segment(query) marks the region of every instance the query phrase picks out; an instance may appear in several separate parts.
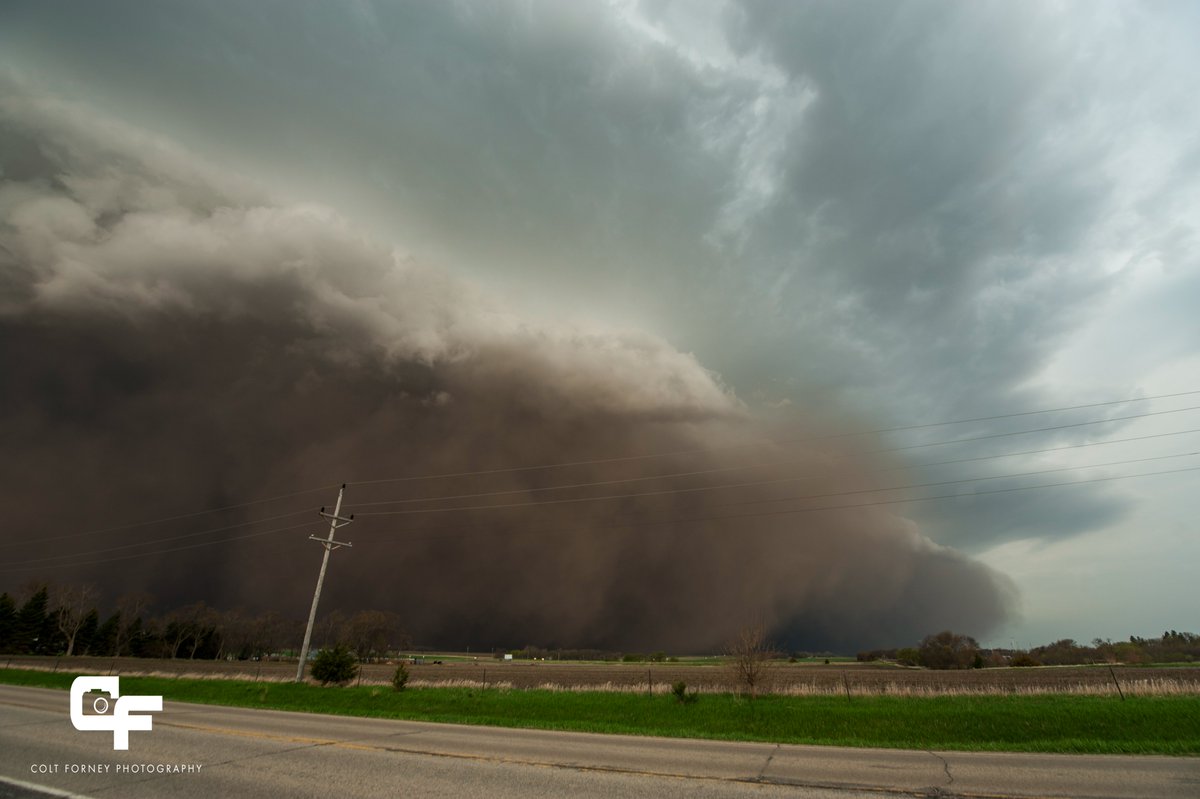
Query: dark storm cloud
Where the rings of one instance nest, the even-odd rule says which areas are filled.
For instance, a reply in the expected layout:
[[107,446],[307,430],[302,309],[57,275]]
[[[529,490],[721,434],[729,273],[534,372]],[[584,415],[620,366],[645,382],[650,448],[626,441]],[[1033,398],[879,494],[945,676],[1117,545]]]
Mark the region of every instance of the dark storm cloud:
[[[239,185],[168,144],[86,112],[5,88],[1,242],[4,280],[0,285],[0,434],[7,444],[0,479],[13,498],[4,543],[28,537],[32,544],[6,550],[6,581],[42,576],[99,581],[111,594],[148,587],[169,604],[191,600],[303,610],[317,556],[306,529],[130,560],[108,560],[145,551],[139,544],[277,513],[302,512],[278,525],[314,518],[311,506],[332,502],[332,490],[252,509],[59,541],[56,536],[349,479],[355,549],[341,552],[327,584],[327,607],[401,610],[417,640],[446,644],[543,644],[696,649],[717,647],[742,625],[761,617],[793,647],[908,643],[934,628],[951,627],[982,635],[1006,617],[1013,597],[1007,580],[975,561],[930,541],[910,523],[873,508],[780,513],[830,504],[819,499],[763,504],[783,496],[819,496],[867,486],[874,465],[851,455],[784,447],[736,448],[770,433],[711,372],[653,335],[522,321],[460,281],[381,248],[327,209],[274,203],[253,187]],[[533,506],[371,516],[370,512],[539,501],[773,479],[773,484]],[[382,477],[439,474],[687,450],[673,457],[402,483],[362,483]],[[546,486],[618,480],[705,469],[730,469],[701,478],[654,480],[546,492]],[[791,434],[827,432],[820,419],[789,417]],[[415,498],[484,493],[482,498],[412,503]],[[213,538],[202,535],[149,546],[152,551]]]

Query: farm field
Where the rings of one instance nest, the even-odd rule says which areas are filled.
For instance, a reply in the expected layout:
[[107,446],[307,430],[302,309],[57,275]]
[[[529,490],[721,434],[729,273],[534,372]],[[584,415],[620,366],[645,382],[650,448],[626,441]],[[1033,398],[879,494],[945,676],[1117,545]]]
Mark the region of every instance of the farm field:
[[[1125,694],[1200,694],[1200,666],[1112,666],[1078,666],[940,671],[903,668],[879,663],[778,663],[771,671],[769,692],[792,695],[923,696],[966,694],[1037,694],[1041,693],[1118,694],[1116,679]],[[426,662],[408,665],[411,687],[477,687],[669,693],[671,684],[681,680],[702,693],[722,693],[734,690],[732,674],[721,664],[689,665],[685,663],[588,663],[541,661],[498,661],[485,656],[476,661],[446,659],[440,664],[431,663],[442,656],[425,656]],[[0,664],[14,668],[78,673],[285,682],[295,679],[296,661],[214,661],[76,657],[68,658],[13,656]],[[378,663],[362,665],[361,685],[388,684],[396,665]]]
[[[386,686],[328,687],[297,683],[123,676],[123,693],[159,695],[170,701],[264,709],[467,724],[651,736],[910,749],[1189,755],[1200,755],[1200,695],[1134,696],[1123,702],[1115,696],[1048,694],[904,696],[762,696],[754,701],[728,693],[704,695],[685,703],[670,695],[604,691],[500,690],[465,687],[418,688],[397,692]],[[0,683],[67,690],[75,673],[0,669]]]

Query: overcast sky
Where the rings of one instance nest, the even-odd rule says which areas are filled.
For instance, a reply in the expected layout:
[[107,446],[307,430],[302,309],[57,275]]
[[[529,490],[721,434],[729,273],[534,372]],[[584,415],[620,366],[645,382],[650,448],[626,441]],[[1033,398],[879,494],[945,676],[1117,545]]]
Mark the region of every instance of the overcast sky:
[[[673,412],[837,417],[856,430],[875,430],[1200,391],[1200,6],[1194,3],[896,2],[353,2],[63,2],[5,3],[0,15],[0,61],[6,96],[69,110],[75,137],[142,136],[193,163],[278,206],[322,209],[378,248],[469,286],[505,310],[470,315],[473,340],[542,324],[601,329],[647,341],[663,385],[687,385],[668,402]],[[863,497],[866,501],[951,494],[954,498],[887,506],[926,537],[1010,578],[1019,610],[985,636],[994,644],[1144,635],[1200,627],[1200,507],[1194,470],[1124,480],[1129,475],[1200,467],[1200,410],[1118,419],[1200,405],[1199,394],[881,434],[870,446],[891,449],[880,486],[998,478]],[[51,112],[10,104],[9,116],[38,131]],[[588,345],[569,358],[612,358],[610,347]],[[415,357],[437,358],[440,344],[407,342]],[[421,313],[421,304],[392,298],[398,319]],[[20,305],[18,280],[6,280],[5,312]],[[999,489],[1085,480],[1086,484],[1001,493]],[[642,400],[657,409],[670,390],[658,386]]]

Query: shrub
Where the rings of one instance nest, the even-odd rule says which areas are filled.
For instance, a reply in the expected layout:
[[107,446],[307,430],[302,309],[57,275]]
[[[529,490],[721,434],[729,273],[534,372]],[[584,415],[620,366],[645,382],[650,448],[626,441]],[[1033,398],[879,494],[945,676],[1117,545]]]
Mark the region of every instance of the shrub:
[[407,684],[410,676],[405,664],[400,663],[393,674],[391,681],[394,690],[398,692],[405,690]]
[[698,695],[697,691],[687,692],[687,683],[681,680],[673,683],[671,690],[677,701],[683,704],[691,704],[697,701]]
[[339,645],[332,648],[323,650],[314,658],[311,671],[312,677],[325,685],[333,684],[344,685],[354,679],[358,673],[358,666],[355,655],[344,645]]
[[1034,667],[1042,665],[1040,662],[1032,657],[1027,653],[1018,653],[1012,657],[1009,665],[1015,667]]

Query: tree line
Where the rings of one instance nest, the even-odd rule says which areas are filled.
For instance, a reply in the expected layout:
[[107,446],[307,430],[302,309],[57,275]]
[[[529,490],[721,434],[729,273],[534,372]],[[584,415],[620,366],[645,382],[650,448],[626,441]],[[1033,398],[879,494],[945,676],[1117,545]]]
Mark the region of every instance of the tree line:
[[[0,654],[124,656],[158,658],[255,660],[283,656],[294,656],[304,632],[304,624],[271,611],[252,615],[239,609],[221,611],[200,601],[159,613],[153,613],[154,597],[141,591],[123,595],[102,613],[98,593],[93,586],[40,584],[28,587],[23,602],[6,592],[0,595]],[[375,610],[365,610],[350,614],[336,611],[325,615],[314,629],[314,643],[318,648],[344,645],[366,663],[412,645],[396,614]]]
[[958,669],[1006,666],[1081,665],[1098,663],[1123,664],[1176,663],[1200,662],[1200,634],[1170,630],[1157,639],[1131,636],[1128,641],[1114,642],[1108,639],[1094,639],[1090,646],[1078,644],[1071,638],[1025,650],[980,647],[974,638],[949,631],[926,636],[918,647],[862,651],[857,654],[857,661],[892,660],[902,665],[919,666],[935,669]]
[[[297,656],[295,649],[303,636],[304,622],[286,618],[273,611],[251,614],[239,609],[221,611],[201,601],[153,614],[154,598],[145,592],[125,593],[102,613],[97,590],[89,584],[32,584],[16,596],[0,593],[0,654],[124,656],[158,658],[254,660]],[[1158,638],[1131,636],[1127,642],[1096,638],[1087,646],[1068,638],[1026,650],[980,647],[974,638],[948,630],[927,636],[916,647],[859,651],[858,661],[890,660],[905,665],[942,669],[1105,663],[1130,664],[1200,662],[1200,634],[1167,630]],[[314,629],[313,643],[317,649],[343,646],[362,663],[383,659],[413,647],[397,614],[376,610],[364,610],[351,614],[336,611],[325,615]],[[663,651],[644,655],[589,649],[548,649],[530,645],[510,652],[517,658],[541,658],[664,662],[670,660]],[[785,656],[771,649],[768,660]]]

